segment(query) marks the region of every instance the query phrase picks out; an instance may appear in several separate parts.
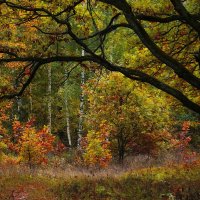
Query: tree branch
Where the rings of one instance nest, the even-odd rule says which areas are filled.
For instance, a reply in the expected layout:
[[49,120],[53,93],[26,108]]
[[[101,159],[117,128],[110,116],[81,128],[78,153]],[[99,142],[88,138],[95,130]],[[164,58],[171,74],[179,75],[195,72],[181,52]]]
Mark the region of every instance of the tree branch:
[[180,63],[172,57],[167,54],[158,47],[150,37],[141,24],[137,19],[135,15],[132,11],[132,9],[130,5],[124,0],[119,1],[117,0],[99,0],[103,2],[108,2],[109,4],[114,5],[114,6],[122,11],[128,23],[131,27],[131,28],[138,36],[144,45],[150,50],[152,54],[172,69],[178,76],[186,81],[190,84],[198,89],[200,89],[200,80],[199,78],[195,76]]
[[32,72],[27,80],[22,86],[19,92],[17,92],[13,94],[9,94],[1,96],[0,95],[0,99],[11,99],[18,96],[21,96],[29,85],[34,78],[36,74],[36,73],[39,68],[43,63],[41,63],[37,62],[39,63],[35,63],[33,64],[33,68]]
[[200,22],[199,22],[192,17],[192,16],[186,9],[183,5],[181,1],[182,0],[170,0],[174,7],[174,8],[180,15],[181,16],[183,17],[186,22],[187,20],[187,22],[193,29],[197,31],[199,36],[200,36]]

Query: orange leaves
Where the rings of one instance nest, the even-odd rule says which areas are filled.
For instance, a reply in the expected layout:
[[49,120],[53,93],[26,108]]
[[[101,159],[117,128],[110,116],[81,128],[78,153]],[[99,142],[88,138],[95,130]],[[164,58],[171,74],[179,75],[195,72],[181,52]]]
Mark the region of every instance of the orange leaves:
[[14,166],[18,165],[20,162],[20,158],[15,156],[8,155],[4,155],[3,158],[3,160],[1,164],[4,164],[6,167],[11,166],[13,167]]
[[188,121],[184,121],[182,127],[182,132],[186,134],[189,130],[190,126],[190,122]]
[[52,151],[53,151],[53,145],[52,145],[55,139],[55,136],[51,135],[48,131],[48,129],[45,125],[44,128],[39,131],[38,130],[37,136],[39,139],[40,140],[36,143],[40,146],[40,148],[44,155],[45,154],[46,154]]
[[21,122],[17,120],[14,120],[12,125],[14,133],[15,133],[21,130],[22,128]]
[[4,121],[8,120],[8,116],[7,115],[3,113],[0,117],[0,120]]
[[22,160],[30,166],[38,164],[47,163],[47,157],[46,157],[49,152],[53,151],[53,143],[55,139],[55,137],[51,135],[48,131],[48,128],[44,126],[44,128],[38,131],[33,127],[32,128],[29,121],[29,124],[25,126],[22,132],[22,134],[18,146],[19,144],[19,156],[20,154]]
[[191,151],[189,148],[189,144],[191,141],[191,137],[187,135],[190,128],[190,122],[188,121],[184,121],[182,127],[182,131],[179,133],[178,138],[179,139],[173,140],[172,139],[172,144],[173,144],[175,149],[178,151],[179,159],[182,162],[186,163],[190,163],[190,162],[195,160],[196,154],[196,152]]
[[190,122],[188,121],[184,121],[182,126],[182,130],[181,132],[178,136],[178,140],[175,146],[177,147],[175,148],[178,148],[182,150],[189,146],[189,142],[191,141],[191,137],[189,136],[187,136],[187,134],[189,130],[190,126]]
[[55,136],[51,135],[48,131],[48,129],[45,125],[41,130],[37,130],[34,126],[35,119],[30,119],[27,123],[23,124],[19,121],[18,120],[14,120],[12,125],[13,129],[13,133],[11,137],[7,136],[6,143],[8,147],[11,152],[15,152],[15,154],[19,155],[20,161],[26,164],[31,168],[32,166],[37,165],[44,163],[44,164],[48,162],[47,155],[48,153],[53,152],[54,148],[53,149],[53,144],[55,140]]

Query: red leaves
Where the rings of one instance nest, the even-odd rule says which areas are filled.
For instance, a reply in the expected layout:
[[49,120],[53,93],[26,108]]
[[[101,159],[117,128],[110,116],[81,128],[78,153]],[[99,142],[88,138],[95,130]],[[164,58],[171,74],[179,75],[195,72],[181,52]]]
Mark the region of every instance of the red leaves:
[[185,121],[184,123],[183,121],[182,130],[178,137],[179,137],[179,141],[177,145],[177,149],[178,148],[182,150],[187,147],[189,146],[189,142],[191,141],[191,137],[190,136],[186,136],[189,130],[190,124],[190,122],[189,121]]
[[38,164],[42,164],[42,163],[46,164],[48,160],[47,155],[48,153],[53,151],[54,149],[53,145],[55,138],[56,137],[52,135],[48,132],[48,128],[45,126],[40,130],[38,132],[34,126],[35,119],[33,118],[23,125],[20,121],[16,120],[12,123],[13,129],[13,136],[7,139],[7,144],[10,150],[13,151],[19,155],[21,159],[21,161],[31,166]]
[[177,139],[174,143],[175,150],[177,148],[180,159],[181,162],[188,163],[194,160],[196,156],[196,152],[191,151],[189,148],[189,144],[191,140],[191,137],[187,135],[190,128],[190,123],[189,121],[185,121],[184,123],[183,121],[182,129],[181,133],[178,136],[178,141]]
[[190,126],[190,122],[188,121],[184,121],[182,127],[182,132],[184,132],[186,134],[189,130]]
[[14,119],[12,126],[14,133],[19,132],[17,131],[21,131],[22,127],[21,123],[19,122],[21,121],[15,120]]
[[56,146],[54,148],[54,153],[58,155],[59,154],[65,151],[63,150],[66,150],[66,146],[60,141],[59,140],[56,144]]
[[24,72],[24,75],[30,76],[31,72],[30,68],[26,68]]

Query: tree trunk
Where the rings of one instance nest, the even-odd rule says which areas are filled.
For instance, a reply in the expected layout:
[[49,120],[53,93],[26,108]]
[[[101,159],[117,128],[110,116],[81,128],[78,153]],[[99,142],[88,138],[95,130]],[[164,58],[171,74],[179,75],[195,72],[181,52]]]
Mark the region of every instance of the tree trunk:
[[[77,144],[79,148],[80,144],[83,132],[83,124],[84,108],[84,95],[82,87],[84,86],[85,82],[85,73],[84,69],[82,69],[81,74],[81,88],[80,103],[80,109],[79,118],[78,133],[78,139]],[[82,56],[86,55],[85,54],[85,52],[83,49],[82,51]]]
[[51,134],[52,124],[52,102],[51,98],[52,88],[52,76],[51,71],[52,73],[51,68],[51,66],[48,66],[48,123],[49,131]]
[[66,116],[66,127],[67,125],[66,132],[67,134],[69,147],[73,146],[72,145],[71,139],[70,126],[70,121],[69,117],[70,113],[69,115],[68,101],[66,96],[65,98],[65,102]]
[[21,97],[16,97],[16,100],[17,112],[16,116],[19,121],[21,121],[22,120],[21,111],[22,104]]
[[123,164],[125,151],[125,144],[123,134],[123,130],[121,127],[120,130],[118,137],[118,159],[120,164]]
[[32,87],[30,83],[29,89],[30,95],[29,94],[30,108],[30,117],[29,115],[30,119],[32,117],[33,109],[33,105],[32,92]]

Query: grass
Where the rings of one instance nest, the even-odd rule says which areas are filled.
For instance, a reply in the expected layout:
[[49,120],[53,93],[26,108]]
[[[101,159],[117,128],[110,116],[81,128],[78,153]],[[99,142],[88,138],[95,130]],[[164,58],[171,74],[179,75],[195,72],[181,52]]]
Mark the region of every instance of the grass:
[[52,181],[45,177],[34,176],[26,174],[12,174],[14,175],[6,176],[1,176],[0,179],[0,199],[3,200],[12,200],[10,199],[16,200],[21,199],[26,200],[24,199],[31,200],[52,200],[56,199],[54,194],[50,191],[53,185],[54,184],[51,184]]
[[170,165],[154,167],[149,166],[144,168],[130,169],[123,170],[118,167],[114,167],[104,170],[94,172],[84,169],[73,169],[73,166],[66,166],[66,169],[52,168],[35,169],[32,173],[28,169],[21,166],[9,167],[0,168],[0,199],[3,200],[11,199],[16,200],[20,199],[33,200],[112,200],[181,200],[200,200],[200,165],[197,163],[189,166],[183,165]]

